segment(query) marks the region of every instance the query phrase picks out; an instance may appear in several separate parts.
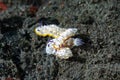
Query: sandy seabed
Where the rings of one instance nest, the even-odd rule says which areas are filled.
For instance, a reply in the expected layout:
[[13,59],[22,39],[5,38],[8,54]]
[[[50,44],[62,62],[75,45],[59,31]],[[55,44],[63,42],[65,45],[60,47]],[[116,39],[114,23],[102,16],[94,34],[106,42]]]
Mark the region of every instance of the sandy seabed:
[[[0,12],[0,79],[3,80],[119,80],[120,78],[120,1],[118,0],[58,0],[60,1],[54,0],[49,0],[51,1],[46,0],[49,2],[47,2],[43,1],[43,3],[39,5],[38,10],[37,12],[31,12],[30,9],[30,5],[14,5],[7,9],[6,11]],[[74,47],[72,50],[74,56],[70,58],[67,60],[62,60],[52,55],[47,55],[45,51],[45,47],[48,40],[53,39],[50,37],[43,37],[37,36],[34,32],[34,28],[38,27],[42,22],[43,25],[50,24],[55,24],[61,27],[68,28],[73,27],[78,28],[78,33],[77,37],[79,37],[83,39],[85,43],[85,45],[78,47]]]

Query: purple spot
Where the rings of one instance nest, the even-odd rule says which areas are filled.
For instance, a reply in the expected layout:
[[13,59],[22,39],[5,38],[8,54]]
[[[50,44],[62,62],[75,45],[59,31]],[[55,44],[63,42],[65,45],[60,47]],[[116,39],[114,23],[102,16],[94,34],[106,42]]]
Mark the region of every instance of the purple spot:
[[42,21],[40,21],[39,26],[39,27],[43,26]]
[[40,31],[38,28],[37,31]]
[[50,46],[48,43],[48,48]]
[[53,42],[53,40],[48,41],[51,42]]

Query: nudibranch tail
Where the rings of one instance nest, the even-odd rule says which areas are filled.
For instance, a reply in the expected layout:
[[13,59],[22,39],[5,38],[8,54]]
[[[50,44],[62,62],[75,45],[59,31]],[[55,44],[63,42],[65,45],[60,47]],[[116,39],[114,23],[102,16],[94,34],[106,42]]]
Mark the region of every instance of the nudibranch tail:
[[64,42],[64,40],[68,39],[76,34],[77,30],[76,28],[70,28],[68,29],[60,35],[61,36],[57,38],[62,42]]
[[77,31],[77,29],[75,28],[70,28],[68,29],[59,36],[61,36],[65,38],[66,37],[70,37],[75,35]]

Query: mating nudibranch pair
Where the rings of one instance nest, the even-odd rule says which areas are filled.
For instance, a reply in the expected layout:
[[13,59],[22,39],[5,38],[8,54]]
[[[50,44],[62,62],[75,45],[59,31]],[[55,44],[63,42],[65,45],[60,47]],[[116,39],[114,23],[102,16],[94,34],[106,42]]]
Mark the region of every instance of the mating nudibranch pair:
[[78,38],[72,38],[73,35],[74,37],[77,31],[77,28],[68,28],[68,29],[57,27],[59,26],[55,25],[51,24],[53,25],[48,25],[40,26],[35,29],[35,32],[37,35],[45,37],[46,36],[50,36],[54,38],[54,39],[51,40],[47,43],[46,48],[46,53],[48,54],[52,54],[62,59],[68,59],[68,58],[73,56],[72,52],[70,48],[75,46],[79,46],[83,44],[84,42],[83,43],[82,39]]

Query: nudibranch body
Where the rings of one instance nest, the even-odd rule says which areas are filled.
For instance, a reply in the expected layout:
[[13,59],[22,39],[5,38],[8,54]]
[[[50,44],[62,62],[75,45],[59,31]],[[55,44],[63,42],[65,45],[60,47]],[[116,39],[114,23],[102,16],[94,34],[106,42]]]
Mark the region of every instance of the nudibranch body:
[[45,37],[45,36],[49,36],[55,38],[59,37],[61,33],[65,31],[66,29],[65,28],[61,28],[53,24],[49,25],[42,25],[36,28],[35,27],[35,32],[37,35]]
[[[53,39],[48,42],[46,48],[46,53],[48,54],[52,54],[62,59],[68,59],[68,58],[73,56],[72,51],[69,49],[75,46],[78,46],[83,44],[82,42],[81,44],[82,40],[81,39],[75,38],[70,38],[67,40],[60,41],[58,37],[57,39]],[[76,39],[77,39],[77,40],[76,41]],[[79,42],[81,43],[78,43]]]
[[74,47],[75,46],[79,46],[85,43],[81,40],[83,39],[77,38],[72,38],[72,36],[75,36],[77,32],[77,28],[72,28],[64,29],[66,28],[61,28],[55,25],[44,25],[46,26],[41,26],[35,29],[35,32],[36,34],[44,37],[45,36],[50,36],[54,38],[54,39],[51,40],[47,43],[46,48],[46,53],[48,54],[52,54],[62,59],[68,59],[68,58],[73,56],[72,52],[70,48]]

